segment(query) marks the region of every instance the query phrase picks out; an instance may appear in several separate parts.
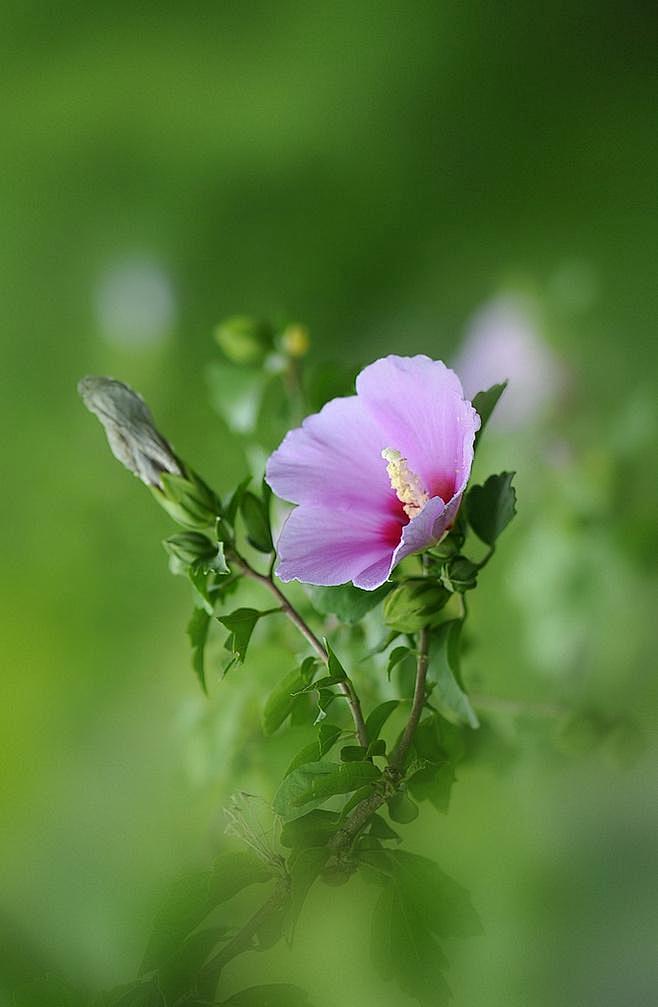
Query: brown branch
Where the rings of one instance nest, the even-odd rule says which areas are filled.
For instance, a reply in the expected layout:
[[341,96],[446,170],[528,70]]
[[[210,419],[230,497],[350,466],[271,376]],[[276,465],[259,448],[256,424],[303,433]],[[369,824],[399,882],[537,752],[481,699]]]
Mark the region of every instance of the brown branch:
[[[233,554],[232,558],[249,578],[261,584],[276,597],[280,604],[282,609],[301,634],[307,641],[323,663],[327,666],[329,659],[328,654],[324,646],[302,617],[275,583],[272,577],[258,572],[241,556]],[[338,683],[338,687],[345,696],[349,705],[356,731],[359,743],[362,747],[367,748],[368,744],[368,738],[365,723],[358,695],[350,679]]]

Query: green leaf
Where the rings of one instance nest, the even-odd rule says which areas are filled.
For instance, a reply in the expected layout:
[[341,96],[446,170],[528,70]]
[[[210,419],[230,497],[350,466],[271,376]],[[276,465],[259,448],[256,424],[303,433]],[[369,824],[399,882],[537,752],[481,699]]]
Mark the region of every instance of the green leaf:
[[448,966],[447,959],[416,908],[396,881],[391,880],[386,883],[374,909],[371,939],[371,953],[374,965],[385,980],[395,980],[402,991],[414,998],[424,1007],[443,1007],[450,1000],[450,992],[443,974]]
[[142,974],[161,968],[175,957],[188,935],[197,928],[214,908],[251,885],[264,883],[272,877],[272,870],[250,852],[240,851],[223,854],[217,857],[212,868],[206,871],[187,874],[172,884],[156,915],[151,935],[140,970]]
[[226,616],[217,616],[218,621],[228,629],[230,634],[227,643],[227,648],[236,656],[240,663],[244,662],[247,650],[254,628],[261,617],[270,614],[279,609],[273,609],[262,612],[251,608],[241,608]]
[[348,745],[341,748],[340,757],[342,762],[348,762],[363,761],[367,756],[368,749],[365,748],[359,745]]
[[288,767],[285,774],[286,778],[294,770],[303,765],[321,760],[324,755],[331,749],[343,732],[342,729],[334,725],[321,723],[318,728],[318,736],[316,740],[303,748],[294,758]]
[[473,406],[479,415],[481,420],[480,427],[475,436],[474,446],[474,450],[478,448],[479,441],[482,435],[490,417],[507,386],[508,381],[506,380],[501,383],[495,384],[485,391],[482,391],[476,394],[472,401]]
[[[165,999],[156,976],[150,976],[116,988],[109,993],[104,995],[100,1002],[103,1007],[166,1007]],[[44,1006],[48,1001],[33,1001],[30,1007]],[[62,1007],[67,1003],[62,1000]]]
[[300,987],[282,983],[276,983],[250,987],[235,994],[227,1000],[221,1002],[220,1007],[313,1007],[307,995]]
[[400,824],[408,824],[415,820],[419,814],[419,810],[417,806],[404,791],[400,790],[389,799],[387,803],[390,817],[394,821]]
[[370,820],[369,829],[369,833],[379,839],[384,840],[392,840],[401,841],[401,836],[393,830],[381,815],[375,813]]
[[387,626],[398,632],[407,633],[414,633],[426,626],[434,625],[441,619],[441,610],[451,596],[445,588],[428,578],[411,580],[395,588],[386,598],[384,604],[384,620]]
[[368,739],[370,743],[376,740],[379,736],[384,725],[399,705],[399,700],[389,700],[380,704],[371,711],[366,720],[366,730]]
[[474,485],[467,494],[465,503],[468,522],[480,539],[489,546],[493,546],[498,537],[516,514],[516,495],[512,482],[515,473],[503,472],[489,477],[483,485]]
[[268,697],[266,701],[262,717],[263,728],[265,735],[271,735],[279,728],[293,711],[296,695],[305,689],[312,675],[317,663],[316,658],[310,657],[305,659],[300,668],[291,672],[278,682]]
[[286,910],[285,928],[290,942],[298,919],[309,891],[325,866],[331,854],[327,846],[311,847],[293,852],[288,862],[289,877],[290,881],[289,900]]
[[335,654],[326,637],[324,640],[324,644],[328,657],[328,669],[331,676],[337,680],[345,680],[347,675],[342,665]]
[[285,822],[301,816],[317,807],[334,795],[350,793],[379,779],[381,773],[371,762],[362,762],[338,764],[322,761],[318,761],[301,766],[293,771],[284,779],[275,796],[273,803],[274,810]]
[[475,729],[479,727],[479,721],[468,697],[459,684],[459,649],[462,620],[453,620],[442,625],[433,636],[429,657],[429,676],[434,685],[432,693],[432,702],[443,716],[453,724],[463,724]]
[[372,953],[376,965],[386,979],[394,979],[403,991],[416,998],[423,1007],[436,1007],[447,1002],[450,994],[443,975],[448,965],[438,940],[476,936],[483,932],[467,892],[443,872],[433,861],[401,850],[388,849],[362,853],[363,861],[380,872],[385,882],[382,894],[375,908],[372,936]]
[[[54,974],[49,974],[24,983],[14,990],[11,1001],[2,999],[1,1003],[11,1003],[12,1007],[83,1007],[87,1007],[88,998],[74,990],[65,980]],[[126,1004],[133,1002],[127,999]],[[105,994],[109,997],[114,994]],[[4,980],[1,987],[4,988]]]
[[413,655],[412,651],[409,647],[399,646],[392,650],[389,655],[387,667],[387,675],[389,682],[394,668]]
[[316,611],[323,615],[334,614],[341,622],[352,625],[359,621],[369,612],[382,602],[386,596],[392,590],[394,585],[387,583],[374,591],[367,591],[356,588],[351,583],[334,587],[311,587],[309,591],[311,602]]
[[437,812],[444,814],[448,812],[452,788],[456,778],[453,763],[447,762],[440,766],[429,765],[418,770],[408,781],[408,788],[415,800],[420,801],[429,800]]
[[263,553],[270,554],[274,549],[268,511],[264,503],[253,492],[245,491],[242,496],[240,503],[240,511],[246,527],[248,541],[254,548]]
[[234,527],[237,515],[243,495],[248,486],[251,481],[251,475],[248,475],[240,482],[231,496],[226,505],[224,511],[225,519]]
[[298,849],[325,845],[336,830],[340,817],[338,813],[319,809],[315,809],[307,814],[285,823],[281,831],[280,842],[284,847]]
[[211,618],[206,608],[195,608],[187,627],[187,632],[192,648],[192,665],[203,690],[207,695],[207,688],[205,676],[205,649],[207,641]]

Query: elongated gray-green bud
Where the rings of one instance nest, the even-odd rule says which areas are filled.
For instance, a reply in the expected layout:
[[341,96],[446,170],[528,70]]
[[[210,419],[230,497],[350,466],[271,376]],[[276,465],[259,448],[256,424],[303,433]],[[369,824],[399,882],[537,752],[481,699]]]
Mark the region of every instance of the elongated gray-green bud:
[[183,467],[169,444],[156,428],[149,408],[141,396],[127,385],[117,380],[107,377],[87,376],[78,383],[78,391],[86,407],[97,416],[105,430],[110,448],[116,459],[148,486],[162,488],[161,476],[164,472],[183,476]]
[[221,512],[221,505],[216,495],[203,481],[177,457],[171,446],[156,428],[149,408],[140,395],[124,383],[108,377],[85,377],[78,383],[78,390],[86,407],[98,417],[105,430],[111,450],[117,460],[149,487],[158,501],[178,523],[187,528],[204,530],[213,526]]

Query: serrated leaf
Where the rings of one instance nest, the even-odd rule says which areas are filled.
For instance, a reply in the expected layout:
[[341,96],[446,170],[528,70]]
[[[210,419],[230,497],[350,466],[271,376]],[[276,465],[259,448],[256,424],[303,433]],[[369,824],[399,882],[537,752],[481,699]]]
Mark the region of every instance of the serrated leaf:
[[474,446],[474,450],[478,448],[479,441],[489,420],[489,419],[508,384],[507,379],[501,383],[493,385],[489,388],[476,394],[471,403],[480,417],[480,427],[475,436]]
[[285,821],[289,821],[307,813],[322,804],[334,795],[350,793],[366,785],[374,783],[382,774],[371,762],[363,762],[339,764],[321,761],[299,766],[284,779],[275,796],[273,803],[274,811]]
[[249,491],[244,491],[240,503],[240,512],[246,528],[248,541],[254,548],[263,553],[270,554],[274,549],[268,513],[266,506],[255,494]]
[[211,618],[205,608],[195,608],[187,627],[187,632],[192,649],[192,665],[203,690],[207,695],[207,688],[205,676],[205,651]]
[[459,646],[462,624],[462,620],[453,620],[440,626],[433,636],[429,657],[429,677],[434,686],[432,693],[432,703],[447,720],[454,724],[463,724],[475,729],[479,727],[479,721],[468,697],[459,684]]
[[379,736],[384,725],[399,705],[399,700],[389,700],[380,704],[371,711],[366,720],[366,730],[368,739],[370,743],[376,740]]
[[307,995],[300,987],[282,983],[275,983],[250,987],[235,994],[227,1000],[221,1002],[220,1007],[313,1007]]
[[499,536],[516,514],[516,495],[512,482],[515,472],[504,472],[489,477],[483,485],[475,485],[469,491],[466,497],[465,504],[468,522],[479,538],[487,545],[493,546]]
[[386,583],[374,591],[365,591],[348,584],[332,587],[311,587],[309,591],[311,602],[316,611],[323,615],[334,614],[341,622],[351,625],[356,623],[379,604],[393,588],[393,584]]

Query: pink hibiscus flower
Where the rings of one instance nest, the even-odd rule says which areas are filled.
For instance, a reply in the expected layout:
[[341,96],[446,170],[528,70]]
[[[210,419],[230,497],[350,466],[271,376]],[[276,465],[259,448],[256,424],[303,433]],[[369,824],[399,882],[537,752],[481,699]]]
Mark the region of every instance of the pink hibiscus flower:
[[297,505],[287,519],[277,543],[279,561],[276,573],[284,581],[297,580],[311,584],[329,586],[351,582],[357,587],[372,591],[387,580],[393,568],[409,554],[424,550],[439,541],[454,522],[472,467],[474,436],[480,425],[478,414],[465,398],[458,376],[445,365],[426,356],[404,357],[391,355],[368,366],[357,376],[355,396],[334,399],[288,434],[267,463],[266,480],[278,496]]

